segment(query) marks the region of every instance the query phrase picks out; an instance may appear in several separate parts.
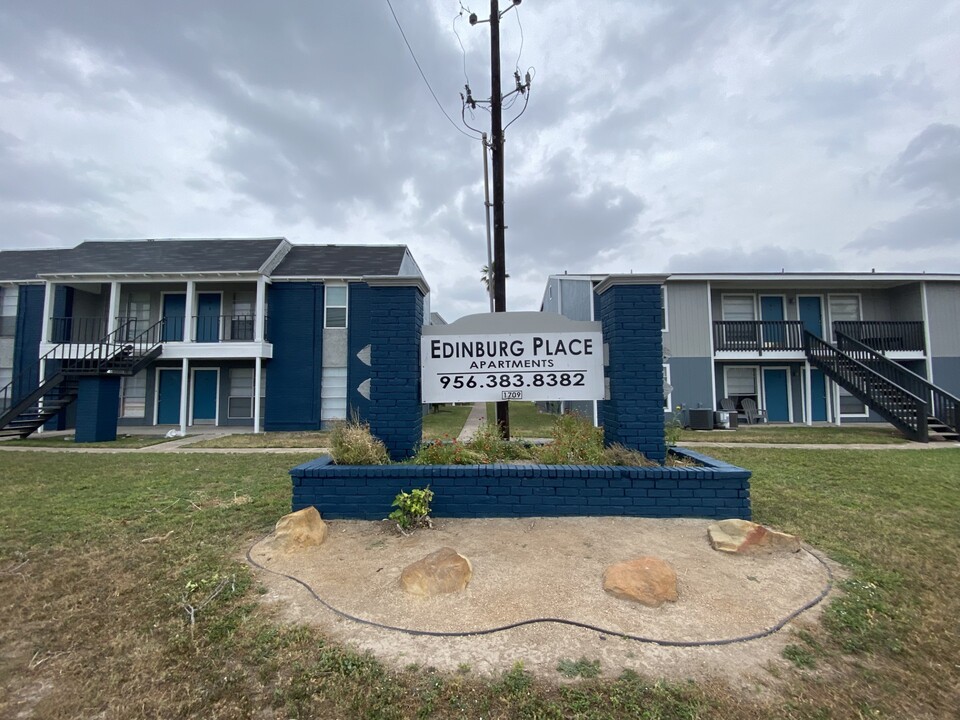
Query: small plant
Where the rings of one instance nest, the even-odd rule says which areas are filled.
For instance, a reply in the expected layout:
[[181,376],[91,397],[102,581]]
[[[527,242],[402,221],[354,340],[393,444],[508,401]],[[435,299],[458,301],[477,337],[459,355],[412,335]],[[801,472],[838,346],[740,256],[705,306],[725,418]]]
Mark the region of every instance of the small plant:
[[801,646],[794,644],[788,644],[782,651],[782,656],[786,659],[791,661],[799,668],[814,668],[816,663],[813,655],[811,651]]
[[585,678],[594,678],[599,676],[600,672],[600,660],[591,661],[582,656],[579,660],[575,661],[567,659],[561,659],[557,667],[557,671],[565,677],[570,678],[580,677]]
[[389,518],[395,522],[401,533],[405,534],[409,531],[422,527],[433,527],[429,516],[430,510],[430,504],[434,496],[434,492],[427,487],[422,489],[414,488],[409,493],[402,491],[396,496],[392,504],[397,509],[390,513]]
[[678,443],[682,434],[683,426],[681,418],[683,409],[682,405],[677,405],[675,409],[671,414],[669,418],[665,420],[664,428],[665,444],[672,447]]
[[385,446],[382,441],[372,435],[368,424],[357,421],[336,423],[330,435],[330,453],[336,463],[340,465],[382,465],[390,463],[389,456]]
[[597,465],[603,463],[604,457],[603,434],[602,428],[595,427],[581,415],[574,413],[559,416],[552,432],[553,442],[540,450],[539,458],[542,463],[549,464]]

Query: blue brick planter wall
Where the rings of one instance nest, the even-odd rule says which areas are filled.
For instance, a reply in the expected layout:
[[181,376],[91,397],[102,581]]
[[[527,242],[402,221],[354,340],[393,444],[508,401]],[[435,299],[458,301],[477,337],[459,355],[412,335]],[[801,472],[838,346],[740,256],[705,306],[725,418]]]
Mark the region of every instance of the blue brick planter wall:
[[617,278],[611,277],[598,286],[600,318],[602,322],[604,341],[608,349],[608,366],[606,372],[609,388],[608,399],[599,404],[598,412],[607,444],[619,443],[642,452],[651,460],[662,462],[665,457],[663,402],[662,313],[661,287],[659,282],[637,283],[635,278],[627,278],[628,284],[618,284]]
[[605,516],[750,518],[749,471],[688,450],[676,452],[700,462],[703,466],[650,468],[636,467],[517,465],[424,466],[410,465],[364,466],[337,466],[326,456],[291,469],[294,511],[314,505],[326,519],[385,519],[398,492],[429,485],[434,492],[433,517],[514,517]]

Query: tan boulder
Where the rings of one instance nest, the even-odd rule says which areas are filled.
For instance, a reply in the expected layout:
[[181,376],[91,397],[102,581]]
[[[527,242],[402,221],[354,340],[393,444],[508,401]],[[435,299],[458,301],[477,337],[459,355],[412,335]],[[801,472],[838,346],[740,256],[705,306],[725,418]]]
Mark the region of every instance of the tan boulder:
[[603,577],[603,589],[608,593],[618,598],[637,602],[650,607],[660,607],[665,601],[676,602],[678,597],[676,573],[670,565],[661,559],[651,556],[642,556],[635,559],[611,565],[605,571]]
[[466,588],[472,576],[472,567],[470,561],[450,547],[444,547],[407,566],[401,573],[400,582],[402,589],[411,594],[421,596],[430,596],[461,591]]
[[707,530],[708,538],[712,548],[722,552],[742,554],[752,554],[782,552],[798,552],[800,548],[800,539],[796,536],[775,531],[753,522],[739,519],[728,519],[710,525]]
[[319,512],[315,507],[311,506],[282,517],[276,524],[274,533],[268,538],[267,544],[276,551],[291,553],[308,548],[320,546],[326,538],[328,529]]

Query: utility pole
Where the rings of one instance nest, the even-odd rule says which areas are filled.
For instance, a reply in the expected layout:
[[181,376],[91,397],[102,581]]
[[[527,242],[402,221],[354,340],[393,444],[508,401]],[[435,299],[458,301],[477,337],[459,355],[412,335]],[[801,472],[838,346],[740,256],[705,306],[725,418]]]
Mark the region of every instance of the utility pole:
[[[491,0],[489,17],[491,49],[491,96],[489,101],[491,114],[491,138],[490,143],[493,178],[493,258],[489,269],[492,275],[493,289],[493,312],[506,312],[506,287],[504,196],[504,138],[502,122],[502,111],[503,97],[501,85],[500,46],[500,12],[498,0]],[[496,420],[504,439],[510,439],[509,405],[507,401],[496,402]],[[526,84],[521,84],[519,70],[515,73],[516,90],[510,92],[528,93],[530,86],[530,73],[525,76]],[[475,107],[476,103],[470,95],[468,86],[465,103]],[[469,16],[471,26],[480,22],[475,14]],[[516,9],[522,0],[511,0],[511,9]]]
[[[494,312],[506,312],[505,265],[504,181],[504,142],[502,124],[502,98],[500,68],[499,0],[491,0],[490,17],[491,61],[491,150],[493,174],[494,263],[492,268],[494,285]],[[509,402],[501,401],[496,404],[496,420],[504,439],[510,439]]]

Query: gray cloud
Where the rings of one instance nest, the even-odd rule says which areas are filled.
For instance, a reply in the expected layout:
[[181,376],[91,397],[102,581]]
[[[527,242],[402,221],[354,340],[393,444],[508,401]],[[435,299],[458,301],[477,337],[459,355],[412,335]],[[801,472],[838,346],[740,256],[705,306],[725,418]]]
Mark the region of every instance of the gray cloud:
[[948,198],[960,198],[960,126],[936,123],[930,125],[914,138],[900,155],[884,172],[883,179],[889,186],[910,190],[925,191]]
[[891,248],[915,252],[919,249],[941,247],[960,248],[960,201],[946,205],[940,206],[921,207],[898,219],[871,227],[849,246],[856,249],[879,248]]
[[709,248],[696,252],[671,255],[667,263],[667,270],[674,272],[776,272],[783,270],[794,272],[803,271],[825,271],[837,269],[837,264],[833,257],[824,253],[799,249],[783,248],[769,245],[753,249],[733,248]]

